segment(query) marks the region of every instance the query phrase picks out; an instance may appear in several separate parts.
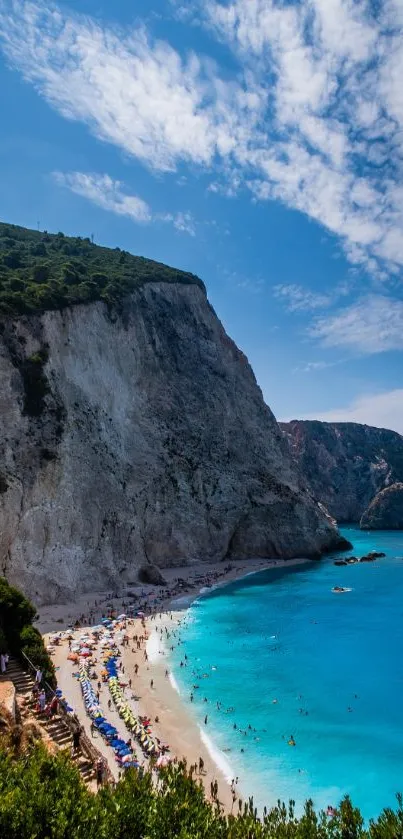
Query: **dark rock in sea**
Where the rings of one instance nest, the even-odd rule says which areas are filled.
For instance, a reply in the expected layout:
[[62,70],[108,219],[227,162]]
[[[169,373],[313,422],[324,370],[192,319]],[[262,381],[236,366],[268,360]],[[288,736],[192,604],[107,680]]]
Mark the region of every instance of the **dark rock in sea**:
[[347,565],[347,561],[345,560],[335,560],[334,563],[335,566],[343,566]]
[[403,437],[396,432],[353,423],[328,423],[317,421],[304,421],[294,420],[280,425],[288,440],[292,453],[311,492],[327,509],[338,522],[356,522],[360,520],[375,495],[384,488],[396,482],[403,481]]
[[335,547],[332,547],[328,552],[328,553],[332,553],[344,551],[352,549],[353,547],[352,543],[344,537],[340,535],[339,534],[339,538]]
[[139,570],[138,575],[139,581],[143,583],[155,585],[168,585],[160,570],[156,565],[150,564],[141,566]]
[[360,527],[365,530],[403,530],[403,482],[397,482],[390,486],[384,489],[376,495],[361,518]]

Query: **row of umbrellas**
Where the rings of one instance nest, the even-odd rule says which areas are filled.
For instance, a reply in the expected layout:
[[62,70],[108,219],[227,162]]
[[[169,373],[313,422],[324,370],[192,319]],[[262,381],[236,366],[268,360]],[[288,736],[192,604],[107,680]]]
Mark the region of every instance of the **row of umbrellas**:
[[116,760],[125,768],[134,767],[138,768],[139,766],[132,751],[122,738],[119,737],[116,727],[110,724],[102,714],[99,703],[89,678],[89,670],[87,662],[81,661],[79,667],[79,679],[84,701],[85,708],[97,729],[114,751]]
[[[112,653],[105,658],[104,664],[107,675],[110,692],[119,714],[129,731],[133,733],[138,740],[144,753],[149,756],[154,755],[158,755],[157,765],[165,765],[171,760],[168,756],[160,754],[160,749],[152,737],[149,727],[149,720],[145,725],[134,713],[128,704],[125,700],[122,689],[119,683],[117,668],[117,658]],[[165,758],[161,763],[160,758]]]

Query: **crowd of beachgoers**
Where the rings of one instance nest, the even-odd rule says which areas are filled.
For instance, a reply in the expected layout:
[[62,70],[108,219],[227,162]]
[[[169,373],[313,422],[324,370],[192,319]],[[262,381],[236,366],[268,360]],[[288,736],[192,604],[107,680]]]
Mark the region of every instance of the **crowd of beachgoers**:
[[[47,645],[55,664],[59,690],[68,710],[75,714],[99,750],[116,778],[129,767],[157,769],[185,757],[192,770],[202,779],[208,795],[230,809],[237,797],[237,780],[220,770],[200,733],[196,720],[189,715],[172,686],[173,682],[169,668],[169,656],[174,648],[182,643],[181,634],[187,615],[186,608],[198,593],[272,564],[259,560],[254,563],[237,563],[178,570],[176,576],[168,575],[168,584],[163,586],[129,586],[122,592],[103,593],[85,601],[81,598],[74,613],[71,607],[48,607],[48,616],[42,609],[40,621]],[[149,651],[154,648],[157,637],[159,650],[159,669],[155,660],[149,661]],[[47,632],[49,623],[61,626],[57,631]],[[184,655],[183,667],[190,664]],[[203,728],[209,724],[206,714]]]
[[[126,612],[117,616],[110,608],[99,624],[84,630],[78,625],[52,635],[49,641],[48,650],[52,654],[57,646],[64,645],[67,654],[66,658],[72,665],[71,677],[78,680],[86,713],[91,720],[91,735],[98,733],[109,747],[119,768],[139,767],[139,750],[145,759],[154,758],[156,767],[166,765],[169,760],[169,746],[153,735],[151,720],[135,713],[130,703],[135,697],[132,678],[126,676],[122,658],[122,648],[132,643],[138,650],[142,649],[148,638],[144,611],[139,611],[130,617]],[[123,738],[115,725],[108,720],[113,702],[128,736]],[[101,684],[106,684],[109,692],[106,707],[102,706],[100,699]],[[133,632],[136,617],[141,621],[141,633]],[[73,713],[76,709],[67,704],[67,710]],[[137,675],[138,665],[135,665],[134,675]],[[144,647],[145,660],[147,655]]]

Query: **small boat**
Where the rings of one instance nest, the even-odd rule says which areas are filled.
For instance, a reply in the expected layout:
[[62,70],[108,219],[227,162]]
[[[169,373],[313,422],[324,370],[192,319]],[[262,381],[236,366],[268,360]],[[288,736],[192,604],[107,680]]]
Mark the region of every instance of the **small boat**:
[[342,587],[340,586],[334,586],[331,591],[333,592],[331,593],[345,593],[351,591],[351,588]]

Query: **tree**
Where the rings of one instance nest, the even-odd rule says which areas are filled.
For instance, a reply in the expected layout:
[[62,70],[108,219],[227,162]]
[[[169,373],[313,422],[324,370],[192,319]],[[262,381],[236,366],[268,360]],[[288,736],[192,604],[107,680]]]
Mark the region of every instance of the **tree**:
[[0,578],[0,641],[8,651],[20,658],[23,664],[27,664],[22,654],[28,657],[35,667],[40,667],[43,672],[45,679],[52,687],[56,686],[55,670],[52,662],[45,648],[41,634],[32,624],[36,614],[36,610],[29,600],[17,589],[11,586],[4,578]]

